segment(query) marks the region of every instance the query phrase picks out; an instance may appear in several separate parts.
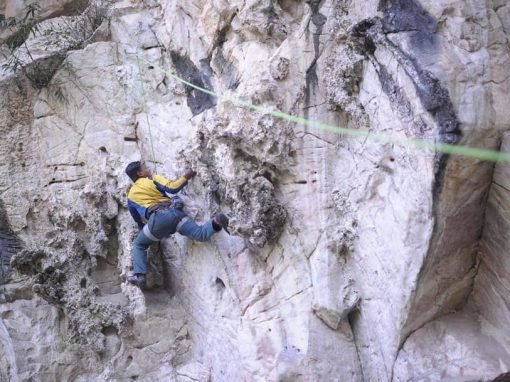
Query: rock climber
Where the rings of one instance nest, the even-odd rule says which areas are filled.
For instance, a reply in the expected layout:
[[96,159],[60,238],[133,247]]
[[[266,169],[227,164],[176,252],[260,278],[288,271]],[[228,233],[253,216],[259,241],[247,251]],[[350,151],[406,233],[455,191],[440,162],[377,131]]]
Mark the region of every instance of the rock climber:
[[152,175],[151,169],[139,160],[128,164],[125,171],[134,183],[128,193],[128,210],[141,230],[133,243],[132,255],[134,272],[126,278],[128,282],[141,287],[145,286],[147,270],[147,252],[150,245],[177,232],[196,241],[207,241],[215,233],[223,228],[228,233],[228,225],[229,221],[226,215],[218,212],[211,220],[202,225],[197,225],[183,210],[183,200],[176,195],[197,173],[192,170],[187,170],[184,175],[174,182],[159,175]]

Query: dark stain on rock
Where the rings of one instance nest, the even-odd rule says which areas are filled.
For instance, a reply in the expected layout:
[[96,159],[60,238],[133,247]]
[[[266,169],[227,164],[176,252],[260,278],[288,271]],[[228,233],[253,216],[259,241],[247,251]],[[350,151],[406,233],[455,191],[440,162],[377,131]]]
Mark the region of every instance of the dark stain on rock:
[[4,209],[2,201],[0,199],[0,285],[9,281],[11,267],[10,263],[12,257],[16,255],[22,248],[21,242],[12,231],[8,219],[5,209]]
[[[178,52],[172,51],[171,54],[171,58],[178,74],[181,78],[198,86],[213,91],[210,79],[212,75],[212,70],[207,60],[201,60],[201,66],[200,71],[195,65],[187,56],[179,54]],[[195,89],[189,86],[186,86],[187,94],[187,104],[193,115],[197,115],[208,109],[213,108],[216,104],[215,98],[211,95]]]
[[[426,70],[422,69],[417,61],[416,57],[410,57],[401,50],[385,37],[391,51],[399,50],[400,55],[396,55],[397,61],[402,65],[413,82],[423,105],[434,117],[440,129],[439,133],[441,142],[456,144],[460,139],[461,135],[457,118],[447,90],[441,85],[439,80]],[[438,44],[436,35],[437,21],[423,9],[419,2],[410,0],[381,0],[379,7],[383,11],[382,28],[382,33],[411,32],[410,38],[411,50],[420,54],[426,54],[435,50]]]
[[274,5],[271,1],[268,6],[264,8],[261,9],[261,13],[265,15],[266,15],[267,19],[266,30],[269,37],[275,37],[278,39],[280,33],[279,26],[278,16],[275,9]]
[[382,20],[385,31],[389,33],[408,32],[410,36],[410,42],[414,49],[420,51],[435,51],[438,47],[438,42],[435,33],[437,29],[437,20],[429,14],[423,8],[419,2],[411,0],[381,0],[379,6],[379,10],[383,12],[383,18]]
[[319,52],[320,37],[322,33],[325,24],[327,20],[327,17],[321,13],[319,11],[321,1],[309,1],[309,5],[312,11],[311,22],[315,25],[316,29],[313,35],[313,40],[315,56],[315,60],[318,58]]
[[396,106],[396,110],[399,115],[400,119],[407,119],[407,122],[411,122],[412,112],[411,104],[404,92],[402,88],[398,86],[388,71],[385,66],[378,64],[380,63],[374,61],[381,84],[382,89],[388,97],[391,103]]
[[311,23],[315,26],[315,32],[312,33],[313,39],[314,52],[315,56],[311,64],[307,70],[305,76],[306,85],[305,86],[305,107],[310,105],[312,88],[316,88],[318,85],[317,67],[316,63],[320,55],[319,46],[320,48],[320,37],[327,19],[327,17],[319,12],[321,1],[319,0],[310,0],[308,3],[312,11]]
[[[440,50],[436,33],[437,21],[423,9],[417,0],[381,0],[380,9],[383,14],[382,18],[374,18],[367,20],[353,28],[353,37],[359,37],[358,48],[362,50],[365,46],[383,47],[390,52],[412,82],[422,105],[433,119],[438,132],[435,140],[442,143],[458,144],[462,136],[456,114],[448,91],[434,75],[423,67],[423,61],[431,61]],[[441,198],[444,185],[448,180],[445,174],[449,161],[449,155],[437,152],[434,159],[434,179],[432,192],[433,202],[434,225],[425,264],[420,271],[418,284],[427,285],[437,272],[437,259],[435,255],[445,239],[444,227],[439,226],[440,207],[444,202]],[[392,85],[395,81],[383,64],[379,63],[373,51],[365,53],[377,69],[382,88],[391,101],[393,108],[397,110],[409,102],[411,115],[413,105],[403,89],[401,97],[391,93]],[[419,314],[417,306],[427,299],[418,300],[416,292],[411,301],[412,309],[404,328],[400,347],[404,344],[409,334],[415,323],[414,315]],[[389,33],[405,36],[408,45],[405,52],[398,44],[399,39]],[[410,126],[416,126],[413,120],[409,118]],[[421,310],[430,308],[421,305]]]
[[307,111],[309,110],[308,106],[310,106],[311,102],[311,98],[312,88],[316,88],[318,85],[318,78],[316,70],[316,64],[315,59],[312,64],[307,70],[305,76],[306,85],[305,86],[305,98],[304,103],[305,109],[305,115],[308,115]]
[[[437,39],[435,34],[437,26],[436,20],[424,10],[422,6],[416,1],[410,0],[381,0],[379,7],[383,14],[383,18],[374,18],[365,20],[354,27],[352,31],[353,37],[358,38],[357,49],[367,55],[376,63],[374,53],[376,46],[383,46],[390,51],[412,81],[418,96],[423,106],[432,116],[439,128],[437,140],[442,143],[457,144],[462,136],[456,114],[448,92],[433,74],[421,67],[418,59],[420,55],[436,53]],[[384,68],[378,71],[382,87],[397,109],[402,109],[408,101],[404,93],[397,97],[387,90],[392,90],[394,81]],[[436,181],[434,187],[434,197],[438,195],[442,187],[444,171],[448,161],[448,154],[438,154],[435,165]],[[398,33],[401,32],[410,32],[410,50],[414,56],[409,55],[387,37],[387,33]],[[379,63],[380,68],[385,67]]]
[[219,30],[213,43],[213,49],[217,48],[221,48],[226,41],[227,41],[227,37],[226,36],[228,32],[230,29],[230,24],[235,16],[236,14],[235,12],[232,17],[230,19],[229,23]]
[[237,88],[240,82],[239,78],[239,74],[236,67],[229,61],[225,57],[223,53],[223,46],[227,39],[227,34],[231,28],[232,21],[237,14],[235,11],[231,16],[228,23],[224,27],[220,29],[216,35],[211,52],[215,52],[210,54],[208,60],[214,67],[218,69],[219,73],[215,73],[220,76],[225,83],[228,89],[233,90]]
[[385,28],[388,32],[415,31],[433,36],[437,28],[437,22],[434,17],[428,14],[426,10],[416,1],[412,0],[381,0],[379,4],[379,11],[383,11],[383,21]]
[[220,70],[219,74],[226,85],[228,89],[232,90],[236,89],[239,85],[240,81],[239,80],[239,75],[237,70],[232,63],[225,59],[222,49],[218,49],[214,57],[213,62],[214,66]]
[[[384,33],[411,32],[410,37],[411,51],[418,52],[414,57],[410,57],[386,38],[387,46],[393,51],[397,50],[401,53],[395,55],[397,59],[413,82],[418,95],[424,107],[433,117],[439,128],[438,141],[450,144],[457,144],[462,136],[456,114],[448,92],[430,72],[421,68],[416,57],[421,54],[429,54],[435,51],[438,44],[435,33],[437,29],[437,22],[421,5],[418,1],[408,0],[381,0],[379,6],[383,13],[382,25]],[[436,158],[435,169],[436,177],[434,187],[434,198],[438,197],[444,182],[444,174],[448,161],[448,155],[442,154]]]
[[310,7],[314,15],[315,14],[319,12],[319,10],[320,6],[322,2],[322,0],[307,0],[306,2]]

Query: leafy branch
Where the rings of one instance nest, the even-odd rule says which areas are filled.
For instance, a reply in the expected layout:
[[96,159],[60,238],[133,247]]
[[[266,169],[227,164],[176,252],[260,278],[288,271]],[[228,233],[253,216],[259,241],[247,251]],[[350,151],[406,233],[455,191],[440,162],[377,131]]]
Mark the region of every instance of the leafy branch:
[[34,36],[38,30],[37,20],[36,15],[38,14],[40,7],[38,4],[34,3],[26,6],[25,11],[25,16],[19,20],[14,17],[11,17],[0,21],[0,27],[8,28],[16,33],[6,39],[6,44],[11,52],[11,53],[23,44],[24,44],[31,32]]
[[[35,3],[27,5],[24,10],[24,16],[20,18],[14,18],[0,19],[0,28],[9,28],[12,33],[4,42],[8,49],[2,53],[6,61],[1,67],[4,70],[16,73],[19,69],[27,77],[36,88],[43,88],[47,86],[64,60],[68,51],[82,48],[94,33],[106,16],[108,0],[92,3],[86,10],[76,8],[76,16],[60,17],[56,21],[50,20],[39,24],[38,15],[41,6]],[[45,48],[54,52],[47,55],[38,55],[34,58],[35,54],[30,51],[27,41],[31,35],[40,37],[46,41]],[[63,94],[55,94],[60,97]]]

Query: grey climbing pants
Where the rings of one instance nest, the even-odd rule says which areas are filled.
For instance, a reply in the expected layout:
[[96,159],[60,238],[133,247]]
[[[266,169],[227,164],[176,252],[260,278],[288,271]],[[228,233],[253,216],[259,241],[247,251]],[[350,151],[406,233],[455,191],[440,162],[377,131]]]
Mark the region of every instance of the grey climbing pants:
[[134,273],[147,274],[147,252],[150,245],[177,232],[196,241],[207,241],[216,232],[212,224],[212,219],[200,226],[196,223],[180,209],[169,209],[153,213],[150,217],[148,222],[140,232],[134,241],[132,251]]

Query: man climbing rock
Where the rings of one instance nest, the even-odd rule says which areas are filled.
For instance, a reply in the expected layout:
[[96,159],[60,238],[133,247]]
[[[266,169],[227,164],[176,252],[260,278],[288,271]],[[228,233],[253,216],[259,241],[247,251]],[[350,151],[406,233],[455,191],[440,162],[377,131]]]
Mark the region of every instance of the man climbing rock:
[[134,183],[128,193],[128,208],[133,218],[141,230],[134,241],[132,250],[134,274],[127,277],[129,283],[139,286],[145,285],[147,270],[147,251],[151,244],[156,242],[177,232],[196,241],[207,241],[215,233],[223,228],[228,232],[228,219],[225,214],[219,213],[203,225],[199,225],[182,211],[183,204],[180,198],[176,195],[196,173],[192,170],[188,170],[182,177],[175,181],[171,181],[160,175],[152,175],[151,170],[141,162],[137,161],[129,164],[125,171]]

